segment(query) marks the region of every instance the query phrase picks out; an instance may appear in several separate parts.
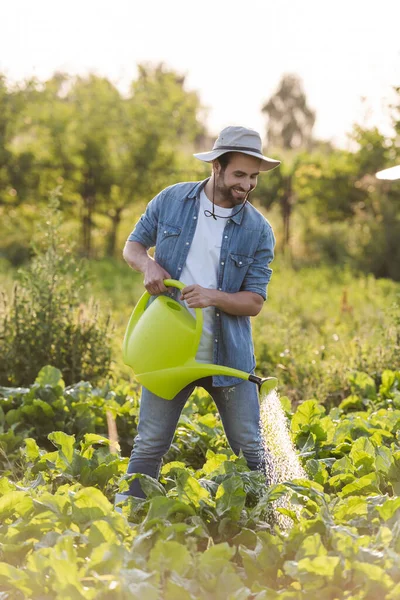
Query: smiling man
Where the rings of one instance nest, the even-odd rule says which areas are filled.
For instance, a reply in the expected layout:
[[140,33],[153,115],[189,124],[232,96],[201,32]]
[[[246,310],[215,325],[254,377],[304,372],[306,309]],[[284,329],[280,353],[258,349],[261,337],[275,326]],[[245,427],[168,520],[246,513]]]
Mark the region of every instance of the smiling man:
[[[272,272],[269,265],[273,258],[275,240],[270,224],[248,201],[249,194],[256,186],[259,173],[276,168],[281,163],[263,155],[260,135],[252,129],[230,126],[221,132],[211,151],[193,155],[198,159],[212,164],[212,175],[204,181],[195,183],[179,183],[160,192],[150,203],[129,237],[124,249],[124,258],[133,269],[143,273],[145,289],[152,295],[167,292],[163,280],[169,278],[181,280],[186,285],[179,298],[189,309],[202,308],[204,317],[203,331],[196,359],[201,362],[214,363],[252,372],[255,366],[250,317],[259,314],[267,295],[267,288]],[[172,400],[164,400],[143,387],[141,399],[138,430],[128,467],[128,474],[141,473],[157,478],[163,457],[170,447],[182,409],[196,386],[201,386],[212,396],[219,411],[227,438],[234,453],[242,451],[250,469],[266,472],[265,465],[266,458],[261,435],[258,391],[254,383],[231,377],[214,376],[201,379],[187,386]],[[131,483],[128,495],[117,494],[116,502],[123,500],[126,495],[145,497],[137,478]],[[155,246],[154,260],[146,251]]]

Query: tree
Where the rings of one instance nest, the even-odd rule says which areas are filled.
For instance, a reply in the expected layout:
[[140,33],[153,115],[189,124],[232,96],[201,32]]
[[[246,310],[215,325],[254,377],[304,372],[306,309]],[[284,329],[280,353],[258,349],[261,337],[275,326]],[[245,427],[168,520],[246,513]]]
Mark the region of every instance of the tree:
[[262,112],[268,116],[267,133],[267,138],[268,146],[274,148],[282,148],[287,150],[305,148],[311,148],[312,144],[312,132],[315,121],[315,112],[308,107],[306,97],[303,89],[301,80],[295,75],[288,74],[283,76],[276,92],[267,102],[262,108]]
[[301,80],[296,75],[284,75],[276,92],[261,109],[268,116],[267,129],[267,141],[270,153],[273,148],[285,152],[286,162],[266,183],[264,190],[265,197],[262,201],[267,204],[272,201],[279,201],[283,223],[283,247],[284,251],[289,247],[291,232],[291,217],[296,198],[294,179],[294,173],[297,167],[298,161],[293,152],[305,148],[310,149],[313,141],[312,132],[315,120],[315,112],[308,107]]
[[115,248],[118,227],[125,209],[135,202],[149,199],[164,187],[175,180],[180,173],[185,171],[186,153],[206,131],[202,122],[203,110],[197,93],[185,90],[185,77],[160,64],[155,66],[147,65],[138,65],[139,77],[132,83],[130,96],[124,101],[124,119],[125,125],[122,130],[117,173],[113,190],[113,202],[106,214],[111,220],[111,226],[108,237],[107,254],[111,256],[115,253]]

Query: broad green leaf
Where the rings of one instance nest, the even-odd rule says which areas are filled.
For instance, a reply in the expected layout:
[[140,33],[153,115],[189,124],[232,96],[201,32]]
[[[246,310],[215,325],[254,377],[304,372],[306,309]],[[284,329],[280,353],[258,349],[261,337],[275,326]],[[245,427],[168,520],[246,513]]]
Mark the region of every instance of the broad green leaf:
[[43,419],[43,414],[49,419],[54,418],[54,411],[51,405],[50,405],[41,399],[37,398],[33,398],[32,404],[22,406],[21,411],[25,418],[32,418]]
[[354,561],[352,564],[352,569],[354,573],[354,578],[355,582],[358,586],[362,586],[367,592],[369,588],[377,592],[384,592],[390,590],[393,585],[393,581],[384,568],[376,564],[366,563],[358,561]]
[[333,476],[337,474],[342,474],[353,473],[354,471],[354,466],[352,462],[349,458],[348,456],[343,456],[340,460],[336,460],[331,469],[331,475]]
[[326,483],[329,477],[329,473],[325,466],[322,462],[315,459],[309,459],[306,464],[306,470],[311,479],[322,485]]
[[371,473],[364,476],[345,486],[342,490],[338,495],[343,498],[351,496],[362,496],[369,495],[377,493],[378,495],[380,492],[377,477],[375,473]]
[[192,558],[187,548],[183,545],[174,541],[158,540],[150,553],[148,564],[149,568],[163,574],[166,571],[175,571],[181,575],[184,575],[189,569],[192,563]]
[[400,388],[400,373],[398,370],[397,372],[389,370],[384,370],[381,376],[381,380],[382,382],[379,391],[380,394],[390,398],[390,396],[393,388],[397,387]]
[[339,522],[352,520],[353,518],[362,517],[366,517],[368,513],[368,506],[364,497],[354,496],[341,501],[335,506],[333,510],[335,519],[337,519]]
[[226,565],[229,564],[236,551],[234,547],[231,547],[225,542],[209,547],[199,558],[199,568],[213,574],[217,574],[221,572]]
[[300,431],[303,426],[307,425],[318,424],[321,417],[325,412],[325,409],[315,400],[308,400],[300,404],[293,416],[291,422],[291,429],[294,434]]
[[256,534],[253,530],[243,527],[237,535],[232,538],[232,544],[237,546],[241,545],[247,548],[253,550],[256,546],[258,538]]
[[2,522],[9,517],[15,513],[24,515],[30,511],[33,505],[32,500],[25,492],[21,491],[9,491],[3,495],[0,499],[0,522]]
[[156,496],[165,496],[166,493],[164,488],[158,480],[147,475],[138,473],[129,477],[130,481],[135,479],[139,479],[141,487],[147,498],[152,498]]
[[[106,574],[113,573],[118,573],[128,558],[128,552],[114,533],[110,535],[108,540],[96,544],[90,556],[90,560],[87,565],[87,570],[93,572]],[[110,525],[104,521],[97,521],[96,525],[102,527],[104,532],[107,532],[103,525]],[[93,524],[92,523],[91,530],[92,531]]]
[[168,475],[172,471],[175,469],[185,469],[186,467],[185,463],[178,461],[172,461],[162,466],[161,473],[164,476]]
[[295,579],[297,578],[301,581],[310,581],[310,575],[316,578],[326,578],[330,580],[334,577],[335,571],[338,567],[340,563],[340,558],[338,557],[323,555],[325,556],[319,556],[312,558],[306,557],[298,561],[286,561],[283,566],[286,573]]
[[60,370],[54,367],[50,366],[44,366],[40,371],[35,381],[38,384],[43,387],[47,385],[53,388],[59,387],[63,390],[65,388],[65,384],[62,378],[62,374]]
[[38,446],[36,442],[33,438],[26,438],[25,441],[25,448],[24,453],[28,460],[33,461],[40,457],[40,451]]
[[358,395],[352,394],[346,398],[340,403],[338,408],[343,412],[347,412],[351,410],[363,410],[364,406],[363,400]]
[[[389,546],[393,539],[393,535],[391,530],[389,527],[385,526],[381,526],[376,537],[376,543],[378,547],[380,546],[385,547],[389,547]],[[397,519],[397,522],[400,522],[400,519]]]
[[400,451],[392,453],[392,458],[391,465],[388,472],[388,479],[392,485],[394,493],[398,496],[400,496]]
[[14,491],[16,490],[16,486],[13,482],[9,481],[7,477],[1,477],[0,480],[0,497],[9,492]]
[[355,463],[356,467],[360,459],[364,458],[365,454],[369,454],[371,457],[375,457],[375,448],[369,439],[365,437],[361,437],[353,442],[351,450],[349,454],[349,458]]
[[322,542],[320,534],[316,533],[312,535],[305,538],[296,554],[296,562],[304,558],[308,557],[312,558],[318,556],[327,556],[327,551]]
[[381,446],[376,449],[376,457],[375,462],[377,471],[386,475],[389,473],[391,463],[392,455],[391,451],[386,446]]
[[91,524],[88,537],[89,539],[89,543],[94,547],[98,546],[106,542],[112,544],[118,542],[118,537],[114,528],[106,521],[98,520]]
[[97,434],[91,433],[87,433],[84,437],[80,444],[81,451],[82,455],[86,455],[87,451],[91,446],[96,445],[104,445],[109,446],[109,439],[103,436]]
[[217,454],[210,450],[208,450],[206,456],[206,462],[202,468],[202,473],[207,476],[209,476],[212,474],[223,473],[224,471],[223,464],[228,460],[228,456],[226,454],[220,453]]
[[243,481],[239,476],[235,476],[223,481],[219,486],[215,497],[216,503],[216,509],[219,516],[221,517],[227,514],[234,520],[238,520],[245,503],[246,497],[246,493],[243,488]]
[[385,600],[398,600],[400,597],[400,583],[397,583],[394,588],[392,588],[390,592],[385,596]]
[[[31,594],[31,588],[29,584],[29,578],[27,574],[23,571],[9,564],[4,562],[0,562],[0,587],[4,589],[10,586],[26,594],[29,598]],[[8,599],[8,595],[4,597]]]
[[52,494],[48,492],[43,492],[38,498],[32,499],[37,512],[44,510],[49,510],[59,516],[59,517],[64,516],[68,513],[70,505],[70,501],[68,496],[59,494]]
[[96,520],[113,514],[113,507],[101,491],[93,487],[88,487],[75,492],[69,492],[72,505],[72,514],[73,518],[77,524],[80,524]]
[[73,457],[75,440],[75,436],[67,434],[61,431],[56,431],[48,435],[48,439],[58,448],[60,449],[66,460],[69,465],[72,461]]
[[170,520],[175,514],[180,518],[184,518],[195,514],[193,507],[177,499],[163,496],[154,496],[149,502],[149,508],[146,519],[147,523],[155,520],[159,520],[162,522],[166,520]]
[[329,478],[328,483],[330,487],[331,487],[337,492],[345,486],[352,483],[352,482],[356,480],[356,476],[351,473],[342,473]]
[[370,399],[375,400],[376,398],[376,387],[375,382],[367,373],[361,372],[356,372],[349,376],[349,382],[351,387],[355,392],[360,394]]
[[[194,593],[196,587],[193,580],[189,580],[179,576],[174,572],[170,574],[166,583],[164,595],[163,600],[193,600],[194,596],[193,597],[192,590]],[[194,588],[193,590],[190,588]]]
[[183,502],[187,502],[195,507],[199,507],[202,501],[208,504],[213,503],[207,490],[201,486],[199,482],[185,470],[181,469],[178,473],[176,481],[176,488],[179,499]]
[[385,503],[380,506],[377,506],[376,509],[380,516],[383,521],[388,522],[398,511],[400,519],[400,497],[395,498],[389,498]]

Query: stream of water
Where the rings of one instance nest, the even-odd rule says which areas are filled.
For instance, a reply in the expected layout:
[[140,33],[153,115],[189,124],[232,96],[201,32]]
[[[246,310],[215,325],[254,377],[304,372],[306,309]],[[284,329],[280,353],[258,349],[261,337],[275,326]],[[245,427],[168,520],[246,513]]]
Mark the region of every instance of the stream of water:
[[[287,418],[281,404],[277,391],[273,390],[268,394],[260,397],[260,416],[267,467],[267,477],[269,485],[277,484],[296,479],[305,479],[307,476],[302,466],[291,437]],[[280,527],[286,530],[290,528],[293,523],[291,518],[280,513],[277,509],[282,508],[289,509],[299,515],[300,506],[290,504],[290,495],[287,494],[273,503],[274,515]]]

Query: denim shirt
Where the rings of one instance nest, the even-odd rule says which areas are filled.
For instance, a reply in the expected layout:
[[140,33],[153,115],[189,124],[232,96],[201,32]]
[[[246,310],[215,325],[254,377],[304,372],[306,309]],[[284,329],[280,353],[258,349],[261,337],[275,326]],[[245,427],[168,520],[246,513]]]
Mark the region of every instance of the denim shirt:
[[[155,246],[155,260],[175,279],[179,280],[195,233],[199,208],[199,194],[209,179],[199,182],[178,183],[163,190],[151,201],[127,240],[138,242],[147,249]],[[265,300],[267,296],[267,288],[272,272],[269,265],[273,258],[275,240],[270,223],[248,202],[244,209],[227,220],[223,234],[218,275],[218,290],[230,293],[249,291],[259,294]],[[249,317],[230,315],[217,308],[215,310],[213,359],[215,364],[227,366],[253,373],[256,365]],[[214,386],[232,386],[243,380],[230,376],[213,376]]]

